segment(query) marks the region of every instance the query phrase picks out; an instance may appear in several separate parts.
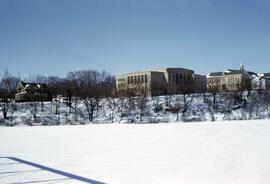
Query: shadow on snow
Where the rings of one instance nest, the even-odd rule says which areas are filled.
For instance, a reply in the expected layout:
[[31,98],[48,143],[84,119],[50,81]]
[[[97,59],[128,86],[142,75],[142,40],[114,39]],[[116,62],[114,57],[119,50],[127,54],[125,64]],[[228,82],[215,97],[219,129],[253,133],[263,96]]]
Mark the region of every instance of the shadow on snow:
[[[38,181],[20,182],[18,183],[24,183],[24,184],[48,182],[54,182],[52,181],[58,182],[56,181],[61,182],[66,180],[71,179],[79,181],[86,183],[93,184],[105,184],[105,183],[91,179],[80,176],[70,173],[59,170],[42,165],[28,161],[14,157],[0,157],[0,159],[8,159],[14,161],[18,163],[28,165],[37,168],[38,170],[21,171],[7,172],[1,172],[0,174],[13,174],[11,175],[5,176],[3,177],[13,176],[18,174],[22,174],[24,173],[42,171],[46,171],[57,174],[68,178],[60,179],[48,180]],[[8,162],[7,164],[9,164]],[[5,165],[4,163],[3,165]],[[15,184],[14,182],[13,184]]]

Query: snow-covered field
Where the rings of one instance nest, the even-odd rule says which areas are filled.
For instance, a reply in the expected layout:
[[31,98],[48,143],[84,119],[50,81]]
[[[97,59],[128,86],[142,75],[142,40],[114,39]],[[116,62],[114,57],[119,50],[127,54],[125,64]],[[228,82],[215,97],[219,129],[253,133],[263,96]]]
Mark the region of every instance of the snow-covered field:
[[196,123],[171,123],[149,124],[111,124],[72,126],[29,127],[25,126],[19,127],[0,127],[0,184],[31,183],[73,183],[109,183],[122,184],[143,183],[156,184],[160,183],[207,184],[270,184],[270,120],[258,120],[256,121],[208,122]]

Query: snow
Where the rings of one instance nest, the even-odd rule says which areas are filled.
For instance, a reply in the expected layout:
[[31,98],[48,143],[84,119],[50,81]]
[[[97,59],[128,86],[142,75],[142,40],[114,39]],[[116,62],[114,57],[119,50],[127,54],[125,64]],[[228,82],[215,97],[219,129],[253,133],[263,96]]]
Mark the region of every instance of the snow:
[[270,183],[270,120],[253,120],[251,121],[234,121],[190,123],[130,124],[96,124],[73,126],[34,126],[0,127],[0,184],[15,183],[61,183],[65,184],[74,183],[92,183],[135,184],[139,183],[154,184],[174,183],[195,184],[266,184]]
[[[89,119],[85,105],[80,99],[77,103],[78,111],[77,121],[76,121],[74,108],[69,109],[68,107],[62,98],[56,99],[52,102],[36,103],[37,111],[37,119],[34,123],[33,115],[35,104],[29,103],[19,103],[13,104],[8,113],[8,119],[3,121],[3,114],[0,112],[0,126],[23,126],[30,125],[35,126],[46,125],[89,124],[113,123],[137,123],[142,124],[149,123],[172,122],[197,122],[212,121],[212,112],[215,121],[234,120],[263,119],[270,119],[270,107],[263,102],[263,98],[255,93],[252,96],[248,98],[244,95],[242,102],[235,103],[233,98],[229,98],[222,94],[216,95],[216,105],[213,106],[213,112],[209,110],[209,106],[205,101],[213,101],[213,98],[211,94],[197,94],[186,96],[186,109],[185,113],[180,113],[178,121],[177,118],[177,113],[167,110],[169,109],[178,106],[184,107],[184,96],[182,95],[151,97],[147,97],[142,119],[140,119],[139,98],[135,97],[133,100],[134,106],[130,111],[128,99],[124,99],[123,102],[119,99],[115,98],[115,106],[112,105],[109,99],[101,99],[99,110],[95,110],[93,122],[89,122]],[[112,120],[111,116],[114,116],[113,121]],[[73,102],[73,108],[75,105]],[[169,102],[170,106],[167,105]]]

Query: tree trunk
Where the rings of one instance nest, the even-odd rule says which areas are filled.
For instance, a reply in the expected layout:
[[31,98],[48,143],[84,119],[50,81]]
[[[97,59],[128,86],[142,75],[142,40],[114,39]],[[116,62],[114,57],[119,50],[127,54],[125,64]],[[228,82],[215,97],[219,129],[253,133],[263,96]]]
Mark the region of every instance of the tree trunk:
[[7,104],[8,103],[4,102],[3,113],[4,119],[7,119]]

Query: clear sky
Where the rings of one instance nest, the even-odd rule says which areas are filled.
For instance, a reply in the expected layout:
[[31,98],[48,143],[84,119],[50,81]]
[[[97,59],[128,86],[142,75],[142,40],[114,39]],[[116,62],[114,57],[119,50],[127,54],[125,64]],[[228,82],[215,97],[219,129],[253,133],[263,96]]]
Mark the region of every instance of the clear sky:
[[63,77],[70,71],[84,69],[106,70],[114,75],[132,71],[166,67],[182,67],[192,69],[197,73],[206,74],[213,71],[221,71],[228,68],[238,68],[241,61],[248,69],[257,72],[270,72],[270,0],[264,0],[0,0],[0,77],[6,68],[14,75],[28,76],[30,74],[55,75]]

